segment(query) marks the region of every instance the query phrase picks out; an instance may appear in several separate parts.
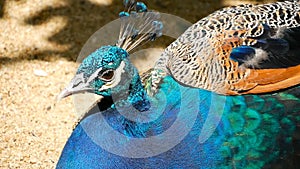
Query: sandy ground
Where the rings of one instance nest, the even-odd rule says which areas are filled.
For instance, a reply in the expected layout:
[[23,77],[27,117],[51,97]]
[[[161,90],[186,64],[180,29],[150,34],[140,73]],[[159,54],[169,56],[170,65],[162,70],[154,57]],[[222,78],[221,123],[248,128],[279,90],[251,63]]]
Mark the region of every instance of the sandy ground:
[[[71,79],[77,67],[75,61],[83,45],[92,34],[107,23],[117,18],[117,14],[122,8],[121,2],[117,0],[50,0],[46,1],[36,0],[0,0],[0,124],[0,168],[54,168],[64,145],[71,132],[76,120],[72,98],[68,98],[56,103],[56,97]],[[178,0],[152,0],[146,3],[152,9],[182,17],[193,23],[211,12],[224,6],[238,3],[240,1],[228,1],[224,2],[220,0],[207,1],[188,0],[184,1]],[[153,45],[164,47],[171,41],[167,38],[163,38]]]

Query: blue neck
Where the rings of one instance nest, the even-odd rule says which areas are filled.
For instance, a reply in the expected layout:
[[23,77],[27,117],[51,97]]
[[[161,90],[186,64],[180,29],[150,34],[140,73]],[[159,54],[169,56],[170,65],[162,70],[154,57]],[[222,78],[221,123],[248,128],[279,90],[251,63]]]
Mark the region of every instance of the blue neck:
[[130,96],[129,94],[128,100],[136,109],[142,112],[145,111],[149,110],[150,106],[150,102],[149,101],[148,96],[142,84],[139,76],[137,74],[133,79],[130,85]]
[[[142,112],[146,111],[150,109],[150,105],[149,98],[143,86],[139,75],[137,70],[132,66],[131,65],[129,69],[127,66],[126,71],[127,73],[123,74],[121,81],[117,88],[111,93],[115,93],[112,96],[112,97],[114,104],[113,103],[113,108],[117,107],[121,107],[125,105],[132,105],[137,111]],[[129,83],[128,79],[132,79]],[[126,63],[129,64],[130,66],[130,63]]]

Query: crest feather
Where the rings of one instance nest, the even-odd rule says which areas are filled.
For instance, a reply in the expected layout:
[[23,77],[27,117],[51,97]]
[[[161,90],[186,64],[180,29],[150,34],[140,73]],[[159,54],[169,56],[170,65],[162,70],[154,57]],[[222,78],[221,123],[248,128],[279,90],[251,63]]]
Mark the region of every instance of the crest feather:
[[122,48],[128,52],[132,50],[143,43],[154,40],[162,35],[162,31],[163,25],[160,20],[160,16],[158,12],[148,12],[147,6],[142,2],[137,2],[133,0],[124,0],[123,2],[125,10],[119,13],[121,21],[121,25],[119,37],[118,41],[116,46]]

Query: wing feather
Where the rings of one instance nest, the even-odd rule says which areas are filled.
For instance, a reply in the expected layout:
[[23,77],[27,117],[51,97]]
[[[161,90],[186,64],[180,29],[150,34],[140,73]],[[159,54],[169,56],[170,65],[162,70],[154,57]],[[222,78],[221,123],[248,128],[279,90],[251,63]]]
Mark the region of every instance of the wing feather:
[[[167,71],[166,74],[170,74],[180,83],[187,86],[206,89],[222,94],[233,95],[251,93],[263,93],[278,90],[299,84],[300,60],[300,49],[298,48],[300,43],[300,38],[290,36],[300,35],[300,2],[287,1],[261,5],[243,5],[225,8],[215,12],[207,17],[202,19],[192,26],[165,50],[155,69]],[[245,55],[237,59],[233,59],[232,53],[233,49],[241,47],[247,45],[250,52],[249,56],[244,52],[240,52]],[[254,52],[249,48],[253,48]],[[292,30],[291,33],[286,33]]]

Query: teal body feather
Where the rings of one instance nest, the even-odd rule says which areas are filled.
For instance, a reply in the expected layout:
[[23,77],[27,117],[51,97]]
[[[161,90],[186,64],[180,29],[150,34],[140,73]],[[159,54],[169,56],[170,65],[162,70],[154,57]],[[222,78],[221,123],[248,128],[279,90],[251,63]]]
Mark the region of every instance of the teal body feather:
[[[219,24],[226,20],[226,16],[235,15],[234,11],[242,11],[250,8],[263,11],[275,7],[280,11],[287,6],[287,11],[299,10],[298,2],[287,2],[262,6],[240,6],[236,8],[227,8],[211,15],[213,19],[218,13],[226,14],[223,21],[222,17],[213,27],[201,24],[208,22],[211,18],[201,20],[178,39],[166,50],[156,68],[152,74],[144,76],[143,84],[137,70],[130,62],[128,52],[144,40],[153,40],[161,35],[162,24],[158,19],[158,15],[153,13],[142,15],[142,21],[146,16],[152,24],[141,23],[141,27],[150,25],[149,31],[142,35],[131,24],[135,21],[127,18],[131,15],[137,16],[135,12],[126,11],[120,13],[122,21],[120,37],[116,46],[105,46],[101,47],[84,59],[71,83],[61,94],[61,98],[74,94],[84,92],[92,92],[102,97],[101,101],[88,111],[76,127],[65,146],[56,168],[192,168],[217,169],[246,168],[250,169],[269,168],[295,168],[297,164],[297,153],[300,140],[297,136],[300,124],[300,87],[296,85],[290,88],[257,95],[244,95],[230,96],[220,95],[210,91],[195,87],[193,79],[181,73],[197,70],[198,66],[194,62],[200,63],[198,59],[185,58],[190,46],[183,44],[191,42],[200,44],[201,53],[207,44],[204,37],[199,39],[202,44],[191,38],[189,31],[196,31],[199,25],[201,29],[207,28],[207,30],[201,31],[200,35],[207,36],[207,31],[214,28],[221,28]],[[232,64],[225,65],[224,69],[242,65],[257,52],[256,48],[268,51],[281,57],[286,54],[290,56],[296,56],[297,46],[294,41],[298,42],[298,38],[289,38],[290,35],[299,33],[297,27],[300,14],[296,13],[291,23],[291,28],[284,31],[296,31],[285,34],[282,39],[269,38],[269,33],[274,29],[262,23],[256,28],[255,44],[250,44],[248,39],[244,41],[245,45],[236,46],[227,51],[226,56],[230,58]],[[124,0],[125,7],[129,9],[135,8],[137,12],[145,12],[148,8],[142,3]],[[227,23],[236,29],[241,24],[240,20],[249,18],[240,16]],[[157,85],[154,93],[148,94],[148,88],[153,85]],[[210,73],[197,76],[198,79],[207,80]],[[248,32],[231,32],[235,35],[254,33],[247,29]],[[168,58],[165,54],[172,51],[178,54]],[[218,64],[211,63],[213,58],[206,65],[213,64],[211,68],[218,68]],[[206,81],[207,89],[217,89]],[[155,82],[155,73],[159,74],[159,83]],[[273,67],[278,58],[269,61]],[[167,59],[171,59],[175,64],[167,64]],[[276,53],[278,45],[284,49]],[[277,18],[268,20],[277,24]],[[218,93],[227,93],[218,87]],[[169,67],[169,74],[165,72],[165,67]],[[292,66],[284,63],[278,67],[287,66]],[[245,27],[253,28],[249,22]],[[234,44],[234,41],[226,39],[230,43]],[[290,48],[285,50],[287,42]],[[214,55],[220,54],[214,49]],[[270,65],[263,65],[267,70]],[[282,162],[287,158],[289,163]],[[211,69],[214,73],[218,73],[215,69]],[[225,30],[226,37],[233,37],[228,35]],[[263,13],[260,17],[267,17]],[[204,74],[208,69],[203,69]],[[245,77],[238,74],[239,78]],[[229,72],[221,72],[227,75]],[[290,159],[295,154],[295,158]],[[133,40],[140,37],[137,41]]]
[[[131,74],[132,78],[124,80],[123,87],[127,86],[129,90],[127,96],[123,95],[124,90],[120,86],[110,90],[106,90],[104,100],[91,110],[85,118],[78,124],[66,145],[56,168],[177,168],[261,168],[266,165],[274,163],[278,159],[286,157],[294,151],[292,146],[293,134],[300,123],[300,91],[299,87],[271,94],[260,95],[226,96],[219,95],[205,90],[181,86],[171,76],[167,76],[163,81],[156,95],[152,97],[147,96],[136,70],[122,53],[116,52],[113,57],[120,59],[116,67],[122,62],[127,62],[122,76],[127,78],[126,73]],[[186,128],[192,128],[178,143],[166,151],[149,157],[137,158],[129,158],[132,154],[133,147],[129,146],[134,142],[136,138],[142,139],[160,135],[170,128],[177,119],[183,123],[172,132],[173,136],[161,136],[163,140],[171,142],[170,138],[176,138]],[[225,104],[214,114],[220,117],[220,121],[210,137],[203,142],[199,141],[206,120],[211,110],[211,106],[218,107],[219,104]],[[83,66],[88,65],[112,56],[106,54],[107,49],[112,50],[118,50],[118,47],[108,46],[99,49],[88,57],[79,68],[78,73],[84,73],[84,78],[92,68]],[[146,112],[148,117],[154,116],[156,120],[145,122],[138,118],[133,121],[124,117],[123,112],[134,112],[134,109],[141,113]],[[113,145],[114,140],[108,131],[101,124],[106,123],[125,137]],[[117,145],[124,148],[122,155],[110,152],[110,146]],[[102,84],[98,78],[90,82],[96,93],[103,94],[103,92],[99,92],[99,86],[92,85],[96,83]],[[156,144],[151,147],[143,147],[137,150],[148,152],[156,151]],[[108,62],[104,61],[101,68],[108,66],[112,65],[110,59]],[[120,96],[113,100],[114,93]],[[165,101],[161,98],[166,98],[166,104],[161,104]],[[185,118],[189,123],[185,124]]]

